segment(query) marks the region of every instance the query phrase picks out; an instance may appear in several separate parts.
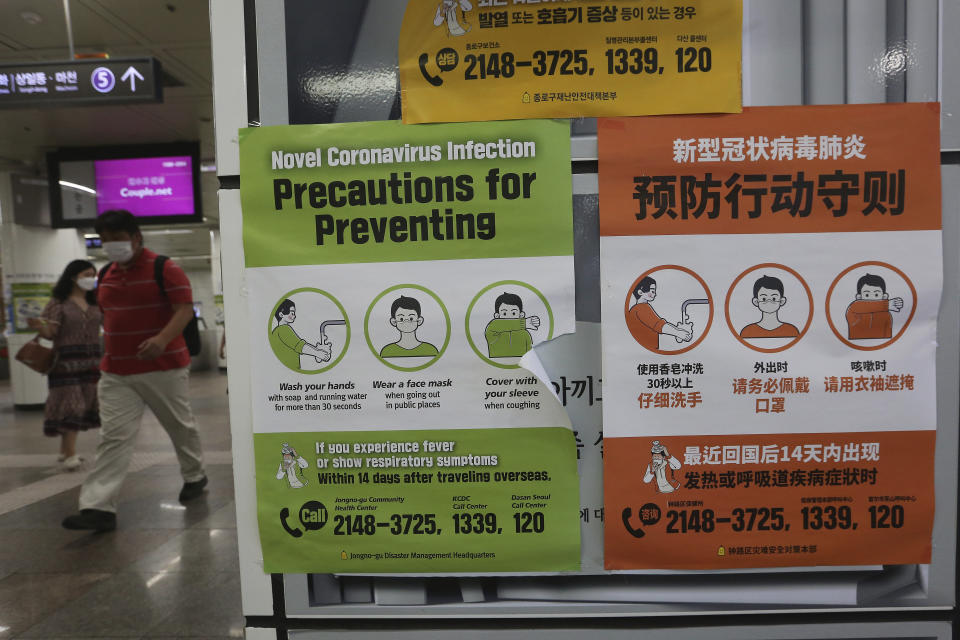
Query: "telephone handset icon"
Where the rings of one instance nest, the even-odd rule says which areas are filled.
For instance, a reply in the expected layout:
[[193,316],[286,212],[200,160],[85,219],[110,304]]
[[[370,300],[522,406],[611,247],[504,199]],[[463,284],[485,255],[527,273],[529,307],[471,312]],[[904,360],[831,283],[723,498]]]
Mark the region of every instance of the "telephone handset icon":
[[421,53],[418,60],[420,70],[424,78],[433,86],[441,86],[443,83],[443,79],[438,76],[431,75],[427,70],[426,66],[430,56],[426,53]]
[[630,520],[632,516],[632,509],[628,507],[622,510],[622,521],[627,532],[634,537],[639,539],[644,537],[645,533],[639,526],[635,528],[631,525]]
[[289,517],[290,513],[288,508],[285,507],[280,510],[280,522],[285,531],[293,537],[298,538],[302,536],[303,532],[298,528],[291,528],[287,521]]

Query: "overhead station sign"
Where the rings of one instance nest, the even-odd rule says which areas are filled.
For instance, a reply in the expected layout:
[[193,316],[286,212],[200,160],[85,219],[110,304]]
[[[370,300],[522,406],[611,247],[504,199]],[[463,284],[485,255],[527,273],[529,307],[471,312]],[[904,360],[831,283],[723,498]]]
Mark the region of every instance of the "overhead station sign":
[[163,94],[160,79],[160,61],[151,57],[143,58],[79,60],[48,63],[28,63],[0,65],[0,108],[24,108],[48,106],[65,106],[95,104],[113,104],[139,102],[162,102]]

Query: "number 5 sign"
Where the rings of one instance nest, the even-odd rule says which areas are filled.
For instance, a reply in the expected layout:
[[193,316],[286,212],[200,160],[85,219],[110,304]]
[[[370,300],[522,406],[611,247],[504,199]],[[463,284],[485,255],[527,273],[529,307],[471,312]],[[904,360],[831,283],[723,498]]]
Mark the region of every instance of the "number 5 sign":
[[98,67],[91,73],[91,82],[94,89],[101,93],[106,94],[112,91],[116,84],[116,79],[114,74],[109,68],[103,67]]

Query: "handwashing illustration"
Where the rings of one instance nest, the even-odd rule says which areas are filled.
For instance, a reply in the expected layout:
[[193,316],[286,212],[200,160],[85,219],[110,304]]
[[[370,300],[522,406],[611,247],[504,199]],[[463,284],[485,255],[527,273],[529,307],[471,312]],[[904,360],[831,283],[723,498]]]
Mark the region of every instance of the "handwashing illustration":
[[[283,365],[292,370],[302,372],[313,372],[318,370],[318,366],[329,368],[346,348],[346,342],[349,338],[349,327],[345,316],[336,317],[338,306],[326,295],[322,298],[312,295],[321,292],[314,290],[303,290],[288,293],[274,308],[270,322],[269,343],[273,352]],[[331,338],[331,328],[345,326],[347,335],[334,331]]]
[[[626,326],[634,340],[647,349],[659,353],[672,353],[692,349],[708,331],[712,314],[712,303],[705,285],[699,277],[681,267],[665,266],[647,272],[635,280],[627,297],[625,308]],[[673,321],[660,315],[652,304],[659,298],[660,309],[680,304],[680,315]],[[707,305],[706,313],[696,312],[692,307]],[[661,336],[670,336],[664,340]]]

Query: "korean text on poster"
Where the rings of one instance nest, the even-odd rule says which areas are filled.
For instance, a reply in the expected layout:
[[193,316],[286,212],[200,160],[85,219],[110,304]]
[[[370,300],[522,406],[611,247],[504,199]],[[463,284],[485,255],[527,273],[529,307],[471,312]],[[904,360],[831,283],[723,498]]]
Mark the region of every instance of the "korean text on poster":
[[402,115],[406,123],[563,117],[639,115],[673,113],[740,112],[741,4],[738,0],[688,0],[682,3],[641,0],[570,0],[548,3],[519,3],[512,0],[411,0],[406,7],[399,44]]
[[605,564],[608,569],[708,569],[777,566],[928,563],[934,508],[934,456],[936,421],[935,337],[942,284],[938,104],[872,105],[749,108],[736,115],[601,120],[599,124],[605,455]]

